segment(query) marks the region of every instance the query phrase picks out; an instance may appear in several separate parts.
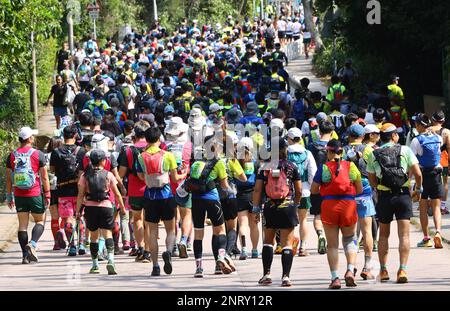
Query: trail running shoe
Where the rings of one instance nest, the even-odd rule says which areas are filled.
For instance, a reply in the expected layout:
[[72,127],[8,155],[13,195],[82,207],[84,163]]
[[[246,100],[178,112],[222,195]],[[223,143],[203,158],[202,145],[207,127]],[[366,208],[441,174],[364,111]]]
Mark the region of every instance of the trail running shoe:
[[173,248],[171,256],[172,255],[174,257],[179,257],[179,253],[180,255],[179,251],[178,246],[175,244]]
[[425,240],[424,238],[423,240],[418,243],[417,246],[418,247],[433,247],[433,245],[430,239]]
[[387,270],[386,269],[382,269],[381,271],[380,269],[379,277],[381,282],[384,282],[389,280],[390,278]]
[[436,249],[440,249],[443,248],[442,241],[442,239],[439,233],[436,233],[433,240],[434,242],[434,246]]
[[194,278],[203,278],[203,268],[199,267],[197,267],[194,275]]
[[365,268],[364,267],[360,275],[363,280],[371,280],[375,278],[371,273],[369,269]]
[[278,254],[277,255],[282,253],[282,248],[281,244],[277,244],[274,254]]
[[402,269],[400,269],[397,273],[397,283],[401,284],[408,283],[408,280],[406,271]]
[[158,266],[154,266],[152,270],[151,276],[160,276],[160,267]]
[[441,213],[442,215],[446,215],[450,213],[448,209],[445,207],[443,208],[441,208]]
[[126,241],[125,242],[124,240],[123,245],[122,247],[123,251],[127,251],[130,250],[130,242]]
[[149,263],[151,262],[151,258],[150,253],[144,253],[143,258],[141,262],[144,263]]
[[246,260],[249,256],[246,250],[245,252],[244,249],[241,253],[240,258],[239,256],[239,260]]
[[106,261],[106,257],[102,254],[99,253],[98,256],[98,260],[99,262],[104,261]]
[[309,254],[306,249],[300,248],[298,252],[298,256],[300,257],[304,257],[309,256]]
[[179,245],[178,243],[179,254],[179,258],[187,258],[189,257],[187,253],[187,248],[186,244],[182,243],[180,243]]
[[80,244],[79,247],[78,251],[78,255],[85,255],[86,253],[86,249],[85,249],[83,244]]
[[92,267],[89,272],[91,274],[98,274],[100,273],[99,266],[92,266]]
[[329,289],[341,289],[341,283],[339,278],[334,278],[336,279],[332,280],[329,286]]
[[225,260],[231,269],[233,273],[234,271],[235,273],[236,269],[235,265],[232,259],[230,258],[232,257],[226,256],[225,255]]
[[29,257],[23,257],[22,260],[22,264],[30,264],[30,262],[28,258]]
[[120,249],[119,245],[115,245],[114,248],[114,255],[120,255],[124,254],[124,251],[121,249]]
[[138,249],[137,254],[135,260],[137,262],[142,262],[144,259],[144,254],[143,252],[139,252],[139,251]]
[[28,253],[29,254],[28,259],[30,262],[38,262],[38,259],[36,250],[31,243],[28,243],[25,247],[25,249]]
[[108,275],[116,275],[117,273],[115,269],[115,267],[114,263],[111,263],[109,262],[106,267],[108,272]]
[[238,245],[234,245],[233,249],[231,250],[231,254],[236,255],[234,256],[239,255],[241,254],[241,252],[237,246]]
[[67,245],[66,244],[65,240],[64,239],[63,233],[61,231],[57,231],[55,239],[56,239],[56,243],[59,245],[60,249],[65,249]]
[[272,284],[272,279],[270,274],[267,274],[263,276],[258,282],[258,284],[267,286],[268,285]]
[[292,248],[293,252],[293,256],[296,256],[298,247],[300,242],[300,239],[298,237],[294,237]]
[[166,274],[170,275],[172,272],[172,267],[171,256],[170,252],[166,251],[162,253],[162,258],[164,261],[164,265],[163,269]]
[[355,287],[357,286],[355,280],[354,274],[353,271],[347,270],[347,271],[344,277],[345,279],[345,283],[347,287]]
[[90,241],[85,241],[84,245],[86,249],[89,249],[90,247]]
[[253,249],[252,251],[251,258],[253,259],[257,259],[259,257],[259,253],[257,249]]
[[292,286],[292,282],[290,280],[288,276],[284,276],[282,279],[282,283],[281,286],[284,287],[290,287]]
[[129,256],[133,256],[131,257],[137,256],[138,252],[138,249],[134,248],[131,248],[130,253],[129,251]]
[[233,271],[231,267],[230,267],[225,259],[226,258],[219,258],[217,261],[217,263],[219,266],[221,270],[224,274],[229,274]]
[[327,253],[327,247],[326,240],[324,236],[320,236],[318,240],[318,253],[323,255]]
[[223,273],[221,268],[217,262],[216,261],[215,270],[214,274],[217,275],[222,275]]
[[71,256],[72,257],[77,255],[77,248],[74,246],[70,246],[68,254],[68,256]]

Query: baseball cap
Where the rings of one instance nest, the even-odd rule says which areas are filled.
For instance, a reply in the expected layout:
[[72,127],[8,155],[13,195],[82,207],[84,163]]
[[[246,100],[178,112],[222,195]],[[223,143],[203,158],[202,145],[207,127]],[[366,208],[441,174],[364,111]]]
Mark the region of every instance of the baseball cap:
[[270,125],[271,129],[273,127],[277,127],[281,129],[285,128],[284,127],[284,123],[281,119],[277,118],[275,118],[271,120]]
[[443,111],[439,111],[435,112],[432,116],[432,120],[436,122],[444,122],[445,120],[445,115]]
[[383,133],[388,133],[395,132],[397,131],[397,127],[394,124],[390,123],[387,123],[383,124],[380,130]]
[[36,135],[38,134],[38,130],[34,129],[32,129],[29,127],[22,127],[19,131],[19,137],[23,140],[25,140],[29,138],[34,135]]
[[174,107],[171,105],[167,105],[164,109],[164,114],[168,114],[172,113],[173,115],[174,111]]
[[220,104],[214,103],[213,102],[209,108],[210,113],[213,113],[218,111],[223,110],[224,107],[219,105]]
[[365,134],[376,133],[380,133],[380,129],[375,125],[373,124],[369,124],[364,127],[365,133]]
[[350,136],[355,137],[360,137],[364,135],[365,134],[365,130],[363,126],[359,124],[354,124],[350,126],[349,130]]
[[324,112],[319,112],[316,117],[316,120],[319,124],[322,120],[323,121],[327,120],[328,117],[327,116]]
[[106,159],[106,155],[104,151],[100,149],[93,149],[90,153],[90,157],[89,155],[92,164],[94,165],[98,165],[100,162],[101,161]]
[[302,133],[300,129],[296,127],[289,129],[288,133],[288,137],[293,140],[296,138],[300,138],[302,137]]

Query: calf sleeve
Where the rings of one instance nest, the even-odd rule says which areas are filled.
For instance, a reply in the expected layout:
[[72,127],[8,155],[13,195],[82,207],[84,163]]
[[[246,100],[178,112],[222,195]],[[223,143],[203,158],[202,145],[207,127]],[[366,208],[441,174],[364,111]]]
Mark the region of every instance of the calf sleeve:
[[352,235],[353,236],[344,236],[343,235],[342,240],[344,251],[346,253],[357,253],[358,249],[357,243],[357,239],[356,235]]

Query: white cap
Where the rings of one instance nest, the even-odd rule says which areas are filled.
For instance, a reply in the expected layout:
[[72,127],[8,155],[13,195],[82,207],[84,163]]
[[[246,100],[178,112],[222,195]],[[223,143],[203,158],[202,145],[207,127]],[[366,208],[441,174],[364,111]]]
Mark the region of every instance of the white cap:
[[171,135],[177,136],[181,134],[181,133],[185,133],[187,132],[189,127],[188,124],[184,123],[182,119],[179,117],[173,117],[169,120],[168,125],[165,129],[165,133]]
[[223,110],[224,107],[219,105],[220,104],[214,103],[213,102],[209,108],[210,113],[213,113],[218,111]]
[[373,124],[369,124],[364,127],[365,131],[365,134],[376,133],[380,133],[380,132],[379,128],[375,125]]
[[289,129],[288,132],[288,137],[293,140],[296,138],[300,138],[302,137],[302,133],[300,129],[296,127]]
[[32,129],[29,127],[22,127],[19,131],[19,137],[23,140],[25,140],[29,138],[34,135],[36,135],[38,134],[38,130],[34,129]]
[[275,118],[271,120],[270,125],[271,129],[273,127],[277,127],[281,129],[284,129],[284,123],[281,119],[277,118]]

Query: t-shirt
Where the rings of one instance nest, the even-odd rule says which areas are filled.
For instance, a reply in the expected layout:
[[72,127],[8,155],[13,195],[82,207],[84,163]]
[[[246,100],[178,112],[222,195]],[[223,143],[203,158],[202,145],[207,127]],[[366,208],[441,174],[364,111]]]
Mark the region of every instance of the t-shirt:
[[[406,146],[401,146],[400,159],[400,163],[402,169],[407,175],[413,165],[418,164],[418,160],[410,148]],[[369,173],[376,174],[376,177],[380,179],[382,178],[381,169],[380,165],[375,159],[374,153],[370,153],[367,159],[367,163],[366,170]],[[380,184],[377,187],[377,189],[383,191],[388,191],[392,189]],[[381,146],[380,148],[386,148],[391,147],[395,144],[391,143],[388,143]],[[409,187],[410,182],[408,178],[408,181],[402,187]]]
[[[146,188],[145,190],[144,197],[153,200],[158,200],[163,199],[172,198],[173,196],[170,185],[170,182],[162,188]],[[177,164],[174,155],[170,152],[165,152],[163,156],[163,163],[162,168],[163,172],[171,173],[169,172],[177,168]],[[141,153],[138,158],[138,163],[137,161],[136,168],[138,173],[145,173],[144,164],[143,158]],[[153,146],[144,151],[150,154],[154,154],[159,152],[162,150],[158,147]]]
[[[38,150],[35,150],[31,156],[31,165],[32,169],[35,174],[36,178],[36,182],[33,188],[27,190],[19,189],[14,187],[14,196],[19,197],[33,197],[41,195],[41,184],[40,180],[39,173],[40,168],[45,167],[47,162],[45,154]],[[13,152],[8,157],[6,161],[6,167],[10,169],[14,172],[15,164],[15,157]],[[26,153],[31,149],[30,145],[22,148],[18,148],[16,151],[21,154]]]
[[[51,153],[50,162],[50,166],[55,167],[55,174],[58,180],[62,182],[66,181],[66,178],[64,178],[66,172],[64,168],[65,163],[61,159],[62,152],[66,153],[68,151],[73,154],[76,152],[77,145],[66,145],[66,144],[55,150]],[[78,192],[77,183],[75,180],[74,182],[66,185],[58,185],[57,188],[59,197],[70,197],[77,196]],[[84,149],[80,147],[76,155],[76,159],[78,166],[76,171],[77,175],[80,168],[81,168],[81,164],[86,153]]]
[[58,72],[62,71],[65,67],[63,62],[69,59],[69,51],[60,50],[57,54],[57,70]]
[[67,85],[62,85],[60,86],[56,84],[52,86],[51,90],[51,94],[55,95],[54,96],[53,101],[53,106],[56,107],[64,107],[64,101],[67,90]]
[[[208,177],[207,181],[215,180],[217,179],[222,180],[228,177],[226,167],[224,161],[218,161],[213,168]],[[190,172],[190,176],[196,179],[200,178],[202,172],[207,162],[201,161],[197,161],[192,164]],[[192,194],[192,198],[198,199],[219,201],[220,199],[217,189],[214,189],[209,192],[205,194],[199,195]]]
[[[115,186],[113,185],[117,185],[117,180],[111,172],[108,172],[107,177],[107,191],[105,192],[110,192],[110,199],[98,202],[94,201],[90,201],[85,199],[84,204],[86,206],[95,206],[99,207],[112,208],[112,204],[111,200],[112,191],[109,191]],[[86,194],[87,193],[89,193],[89,189],[86,177],[85,178],[85,173],[83,173],[80,178],[78,185],[81,185],[85,187]]]
[[[146,186],[144,181],[138,178],[140,177],[133,175],[131,172],[128,176],[128,196],[133,197],[143,197],[145,190]],[[119,166],[126,167],[130,172],[131,168],[128,161],[127,155],[125,150],[120,153],[118,158]],[[134,144],[134,147],[139,149],[143,148],[147,145],[147,141],[141,141]],[[137,159],[132,159],[135,160]]]

